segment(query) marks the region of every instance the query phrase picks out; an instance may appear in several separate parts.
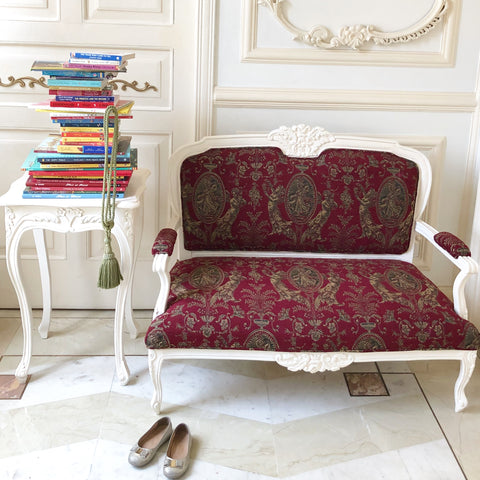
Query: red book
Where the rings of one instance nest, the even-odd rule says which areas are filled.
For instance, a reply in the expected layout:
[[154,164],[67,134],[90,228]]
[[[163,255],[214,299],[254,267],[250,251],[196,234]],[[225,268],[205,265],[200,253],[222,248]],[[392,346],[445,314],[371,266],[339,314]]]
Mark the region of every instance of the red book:
[[[66,187],[61,186],[47,187],[40,187],[33,186],[29,187],[31,191],[44,192],[76,192],[87,191],[102,192],[103,188],[102,186]],[[124,192],[127,187],[125,186],[116,187],[116,192]]]
[[79,90],[57,89],[49,89],[49,95],[61,96],[81,96],[79,95],[86,96],[110,96],[114,93],[111,89],[105,90],[98,89],[94,90]]
[[62,101],[50,100],[50,107],[56,107],[79,108],[105,108],[110,105],[114,105],[114,102],[89,102],[71,101],[73,102],[67,101]]
[[[103,179],[103,169],[93,170],[68,170],[68,171],[57,169],[59,170],[51,169],[53,170],[33,171],[29,170],[28,174],[35,178],[62,178],[66,179],[78,177],[81,178],[92,178]],[[117,176],[117,180],[122,177],[128,178],[132,175],[133,171],[132,169],[125,169],[117,168],[116,172]]]

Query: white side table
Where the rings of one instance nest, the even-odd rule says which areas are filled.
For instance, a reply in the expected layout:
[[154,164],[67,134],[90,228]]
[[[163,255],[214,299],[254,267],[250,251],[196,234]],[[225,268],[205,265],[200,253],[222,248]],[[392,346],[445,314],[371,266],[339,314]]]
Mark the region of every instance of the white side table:
[[[7,193],[0,197],[0,206],[5,206],[6,246],[6,260],[7,268],[19,302],[24,337],[22,358],[16,370],[15,375],[19,381],[26,382],[32,351],[32,312],[22,280],[19,265],[19,242],[24,232],[32,229],[39,261],[43,301],[43,314],[39,332],[42,338],[47,338],[51,313],[51,282],[48,258],[45,242],[44,230],[59,232],[83,232],[93,230],[102,230],[101,199],[22,199],[22,193],[25,187],[26,175],[13,182]],[[131,296],[134,268],[143,229],[143,195],[150,172],[144,168],[134,171],[123,199],[116,199],[115,222],[112,234],[117,239],[121,256],[119,260],[123,279],[118,287],[116,301],[114,327],[114,343],[116,370],[119,382],[125,386],[129,380],[129,370],[124,357],[122,335],[124,318],[131,337],[136,338],[137,332],[132,313]]]

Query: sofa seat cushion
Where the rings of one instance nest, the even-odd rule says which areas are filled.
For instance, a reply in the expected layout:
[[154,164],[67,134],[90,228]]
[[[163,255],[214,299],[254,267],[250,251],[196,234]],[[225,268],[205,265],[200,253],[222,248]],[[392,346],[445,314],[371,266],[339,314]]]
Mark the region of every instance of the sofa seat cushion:
[[172,281],[166,311],[152,321],[145,338],[146,347],[151,349],[178,348],[237,349],[272,350],[288,352],[387,351],[441,349],[476,349],[480,347],[480,335],[475,326],[455,313],[452,302],[426,277],[412,264],[395,260],[324,259],[229,257],[197,257],[176,263],[171,273]]

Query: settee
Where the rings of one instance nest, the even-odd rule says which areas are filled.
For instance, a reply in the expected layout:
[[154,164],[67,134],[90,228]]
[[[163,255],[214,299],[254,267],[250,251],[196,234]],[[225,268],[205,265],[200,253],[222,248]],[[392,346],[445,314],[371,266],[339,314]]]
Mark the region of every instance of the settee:
[[[392,141],[330,134],[321,128],[301,125],[277,129],[269,134],[213,136],[179,149],[170,159],[171,182],[168,225],[161,229],[153,244],[153,270],[159,274],[160,290],[153,317],[145,338],[153,387],[152,408],[159,414],[161,407],[161,365],[166,359],[233,359],[274,361],[292,371],[303,370],[313,373],[340,369],[354,362],[406,361],[447,359],[460,361],[460,372],[454,388],[455,411],[467,407],[465,388],[473,372],[480,343],[480,333],[468,319],[464,291],[467,278],[478,270],[467,246],[453,234],[437,231],[421,219],[429,197],[432,173],[428,160],[421,152]],[[416,234],[426,239],[458,268],[451,300],[413,264]]]

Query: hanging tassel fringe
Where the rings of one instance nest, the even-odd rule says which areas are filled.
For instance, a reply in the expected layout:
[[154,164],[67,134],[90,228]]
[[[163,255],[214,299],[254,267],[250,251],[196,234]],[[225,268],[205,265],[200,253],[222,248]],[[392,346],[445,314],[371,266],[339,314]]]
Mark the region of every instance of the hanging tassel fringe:
[[[123,279],[118,262],[112,249],[111,242],[111,231],[114,226],[116,191],[116,163],[118,136],[118,110],[113,106],[108,106],[104,115],[104,128],[105,150],[104,170],[102,196],[102,225],[105,233],[104,240],[104,251],[103,260],[100,268],[97,286],[103,289],[109,289],[117,287]],[[112,112],[114,116],[114,133],[113,137],[111,157],[109,159],[108,150],[108,135],[109,117]]]

